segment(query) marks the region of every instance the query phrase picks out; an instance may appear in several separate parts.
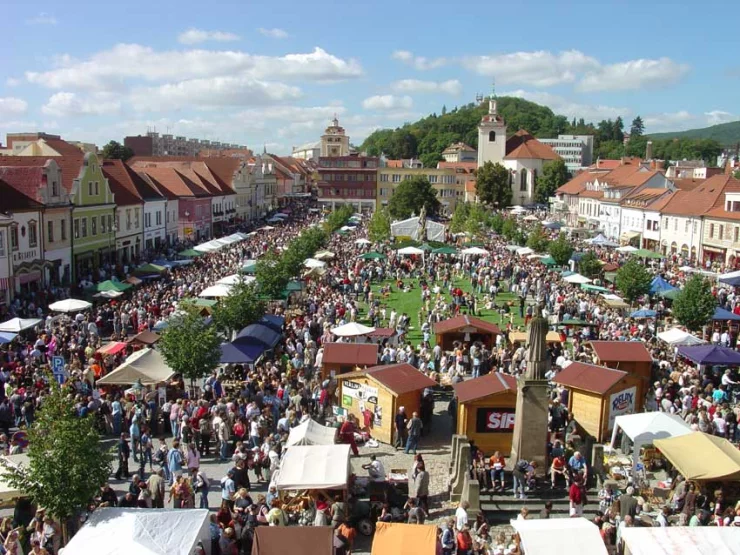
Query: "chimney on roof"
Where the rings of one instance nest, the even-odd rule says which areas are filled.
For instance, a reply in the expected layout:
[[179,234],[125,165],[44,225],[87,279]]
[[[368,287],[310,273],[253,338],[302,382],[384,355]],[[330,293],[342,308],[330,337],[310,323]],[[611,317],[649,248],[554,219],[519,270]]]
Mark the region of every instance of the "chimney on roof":
[[645,159],[648,160],[652,160],[653,158],[653,153],[652,148],[653,144],[652,141],[647,141],[646,148]]
[[663,171],[664,167],[664,161],[662,160],[651,160],[651,169],[658,171]]

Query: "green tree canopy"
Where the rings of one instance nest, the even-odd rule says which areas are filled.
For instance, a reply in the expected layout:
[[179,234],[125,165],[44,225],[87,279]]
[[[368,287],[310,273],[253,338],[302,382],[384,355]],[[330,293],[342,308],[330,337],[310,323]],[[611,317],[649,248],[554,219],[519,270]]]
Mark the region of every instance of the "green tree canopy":
[[541,224],[537,223],[528,234],[527,239],[526,246],[538,253],[546,252],[550,242],[546,233]]
[[262,256],[257,261],[255,273],[256,281],[260,294],[272,299],[279,299],[285,289],[293,274],[291,270],[284,261],[282,257],[278,256],[274,251],[269,251]]
[[617,288],[630,303],[634,303],[639,298],[649,292],[652,280],[652,276],[643,264],[634,259],[632,259],[620,267],[616,274],[615,284]]
[[602,265],[598,257],[594,253],[589,251],[578,261],[578,269],[579,273],[586,277],[591,279],[596,277],[601,274]]
[[508,240],[512,240],[517,232],[518,228],[516,221],[512,218],[505,218],[501,227],[501,234]]
[[111,141],[102,148],[102,157],[106,159],[119,159],[125,161],[134,156],[134,151],[129,147],[122,145],[116,141]]
[[99,494],[100,488],[109,478],[113,456],[111,452],[102,448],[94,416],[79,417],[76,412],[73,391],[67,388],[61,388],[51,379],[49,394],[43,398],[42,405],[28,431],[28,450],[29,464],[20,468],[5,465],[3,470],[9,483],[28,495],[40,507],[44,507],[49,515],[60,520],[63,526],[64,537],[66,542],[66,521],[80,511],[84,511],[92,499]]
[[568,263],[573,253],[573,246],[568,240],[564,233],[560,233],[556,240],[549,243],[548,250],[550,255],[558,266],[564,266]]
[[353,213],[353,208],[349,205],[343,205],[338,207],[329,214],[324,223],[325,230],[329,233],[333,233],[345,225]]
[[482,205],[477,203],[475,203],[470,205],[468,212],[467,218],[465,223],[464,230],[469,233],[474,237],[480,235],[486,223],[487,218],[486,213]]
[[673,303],[672,308],[674,318],[688,329],[695,332],[701,331],[704,326],[710,323],[717,305],[717,299],[712,295],[711,284],[703,276],[696,274],[688,280]]
[[194,388],[195,381],[206,376],[216,369],[220,363],[221,352],[220,347],[221,341],[215,326],[208,325],[197,310],[193,307],[186,307],[182,315],[176,316],[177,320],[165,329],[160,338],[158,345],[167,364],[177,372],[190,381],[191,388]]
[[631,125],[629,135],[630,133],[630,140],[637,137],[644,135],[644,124],[641,116],[637,115],[633,120]]
[[243,328],[257,321],[264,315],[266,306],[265,302],[259,298],[255,283],[246,283],[246,281],[240,281],[233,286],[229,295],[221,300],[213,312],[213,320],[216,328],[228,338]]
[[390,240],[391,236],[391,219],[387,209],[388,208],[382,207],[374,211],[368,225],[368,235],[370,240],[375,243],[380,243]]
[[396,219],[403,219],[411,217],[413,214],[420,215],[422,208],[426,208],[426,212],[427,216],[433,216],[438,214],[441,205],[436,191],[429,181],[425,178],[420,176],[415,176],[401,182],[395,189],[388,205],[389,214]]
[[536,202],[546,204],[549,198],[554,196],[556,190],[570,179],[570,176],[564,161],[561,159],[548,162],[544,165],[542,174],[538,176],[536,181],[535,196]]
[[449,229],[451,233],[460,233],[464,232],[466,228],[466,224],[470,210],[470,203],[458,202],[456,206],[449,224]]
[[501,164],[488,161],[477,170],[476,183],[476,194],[482,203],[490,205],[495,205],[500,208],[508,207],[511,203],[512,197],[512,191],[510,181],[510,172]]

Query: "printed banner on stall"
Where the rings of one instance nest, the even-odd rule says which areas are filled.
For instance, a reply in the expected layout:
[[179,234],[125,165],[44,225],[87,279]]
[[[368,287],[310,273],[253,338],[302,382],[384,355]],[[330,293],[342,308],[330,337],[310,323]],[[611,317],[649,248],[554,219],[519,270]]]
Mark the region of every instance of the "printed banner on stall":
[[515,408],[477,408],[476,433],[512,433],[514,429],[515,415]]
[[379,388],[351,381],[344,381],[342,390],[342,394],[353,398],[375,404],[378,404],[378,389]]
[[613,431],[616,417],[621,415],[634,413],[635,409],[636,388],[634,386],[625,390],[612,394],[609,401],[609,414],[608,429]]

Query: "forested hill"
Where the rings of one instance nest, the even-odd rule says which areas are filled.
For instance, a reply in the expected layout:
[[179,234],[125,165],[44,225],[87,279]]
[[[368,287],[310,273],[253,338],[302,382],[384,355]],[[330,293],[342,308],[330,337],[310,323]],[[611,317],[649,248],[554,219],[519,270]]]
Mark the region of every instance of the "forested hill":
[[[627,129],[621,117],[588,124],[583,118],[569,120],[564,116],[555,114],[550,108],[523,99],[512,97],[498,97],[498,110],[507,123],[507,134],[511,135],[523,128],[538,138],[553,138],[560,134],[581,134],[594,136],[594,158],[613,159],[623,156],[644,156],[647,138],[642,133],[644,126],[639,115]],[[396,129],[384,129],[373,132],[359,148],[376,157],[382,152],[390,159],[418,158],[428,167],[434,167],[441,159],[441,152],[453,143],[463,142],[477,149],[477,127],[488,106],[487,102],[481,105],[470,104],[450,110],[443,108],[440,114],[434,114]],[[685,138],[677,141],[670,139],[653,141],[653,151],[656,158],[675,160],[694,158],[701,158],[713,165],[721,149],[719,142],[705,139]],[[625,147],[623,140],[626,132],[633,137]]]
[[725,147],[733,147],[740,142],[740,121],[735,121],[716,125],[704,128],[694,129],[676,132],[670,132],[650,134],[650,138],[661,139],[685,138],[696,139],[708,139],[715,140]]

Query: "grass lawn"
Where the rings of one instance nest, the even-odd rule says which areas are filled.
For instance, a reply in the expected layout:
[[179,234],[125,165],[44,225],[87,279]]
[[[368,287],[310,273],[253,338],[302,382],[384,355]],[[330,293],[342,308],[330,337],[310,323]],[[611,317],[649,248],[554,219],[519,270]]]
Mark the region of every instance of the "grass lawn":
[[[379,298],[382,285],[390,282],[394,291],[389,298],[380,303],[387,305],[387,315],[390,315],[391,309],[395,308],[397,314],[407,313],[411,320],[410,330],[407,336],[410,342],[415,345],[421,342],[422,336],[418,320],[418,314],[421,307],[421,292],[418,279],[413,280],[405,280],[405,283],[413,283],[413,290],[407,294],[397,290],[394,280],[372,285],[374,298]],[[505,302],[513,301],[512,312],[514,318],[513,325],[523,327],[524,319],[519,317],[519,303],[518,296],[508,292],[498,294],[496,299],[498,306]],[[485,309],[479,301],[477,318],[497,324],[503,329],[507,322],[502,325],[501,316],[497,311]],[[367,317],[368,307],[364,302],[359,302],[360,312],[358,319],[361,323],[370,324]],[[469,293],[472,289],[469,280],[464,279],[453,280],[453,285]],[[450,297],[448,293],[444,292],[445,299],[449,301]],[[430,341],[433,346],[435,338],[433,334]],[[484,296],[480,295],[478,301]]]

